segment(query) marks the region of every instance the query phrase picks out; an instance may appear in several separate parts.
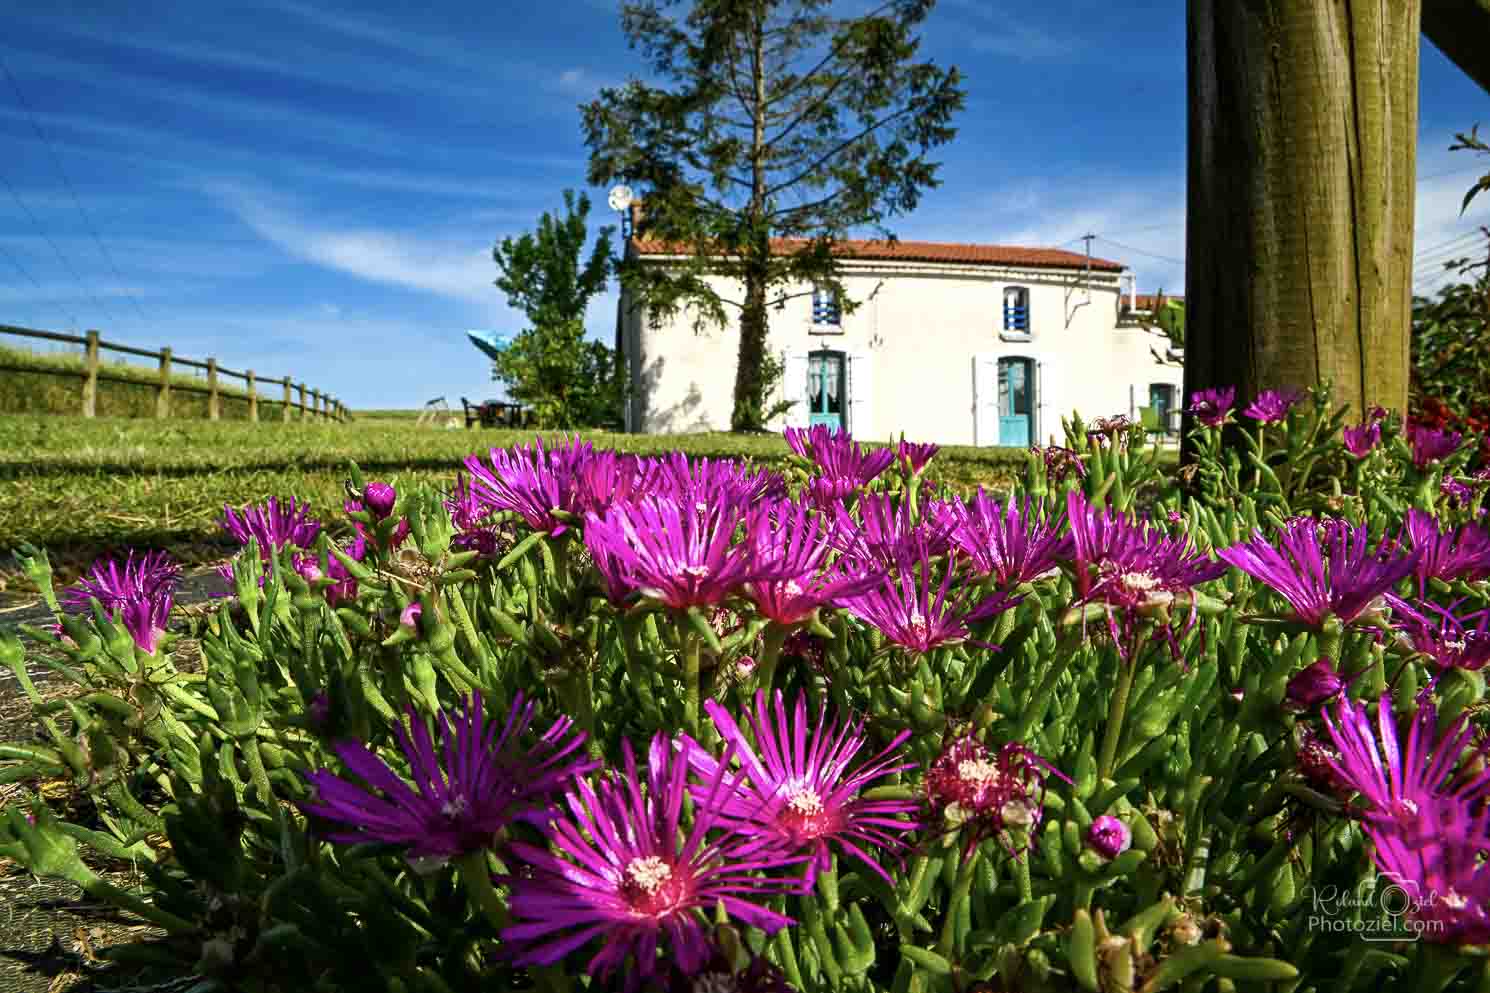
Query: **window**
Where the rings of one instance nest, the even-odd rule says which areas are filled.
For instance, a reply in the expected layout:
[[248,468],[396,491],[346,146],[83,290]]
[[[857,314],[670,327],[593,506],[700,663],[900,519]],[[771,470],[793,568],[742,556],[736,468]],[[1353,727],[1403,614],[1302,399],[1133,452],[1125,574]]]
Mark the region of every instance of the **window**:
[[1027,287],[1007,287],[1004,292],[1003,331],[1006,338],[1028,339],[1030,335],[1029,306],[1029,292]]
[[813,325],[839,326],[841,322],[841,316],[839,302],[837,296],[829,286],[815,286],[812,297],[813,313],[812,321]]

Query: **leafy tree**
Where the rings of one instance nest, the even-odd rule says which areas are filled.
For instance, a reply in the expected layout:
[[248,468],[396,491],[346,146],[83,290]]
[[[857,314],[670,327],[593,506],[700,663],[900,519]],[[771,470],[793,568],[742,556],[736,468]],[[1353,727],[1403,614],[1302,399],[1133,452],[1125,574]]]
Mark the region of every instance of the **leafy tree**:
[[588,196],[564,190],[565,216],[561,219],[544,212],[536,233],[503,240],[492,252],[501,274],[494,284],[506,294],[510,305],[523,311],[530,323],[494,363],[493,374],[515,400],[532,408],[541,426],[555,428],[613,426],[619,417],[623,385],[618,375],[613,351],[602,343],[584,340],[584,315],[591,297],[604,291],[613,260],[608,240],[614,228],[602,226],[588,261],[582,263],[590,204]]
[[[765,406],[781,370],[766,350],[768,296],[776,289],[775,304],[810,292],[785,289],[818,283],[834,289],[846,314],[859,305],[846,294],[831,246],[853,228],[869,226],[893,241],[882,221],[914,209],[924,188],[935,188],[937,166],[922,155],[956,135],[948,120],[964,105],[958,70],[912,61],[920,42],[912,31],[928,17],[935,0],[887,0],[866,16],[829,17],[829,0],[697,0],[682,21],[662,12],[680,0],[647,0],[622,6],[622,30],[673,88],[654,88],[639,82],[602,90],[599,99],[582,107],[586,143],[591,150],[588,181],[598,187],[619,179],[640,185],[647,197],[634,235],[680,246],[683,262],[665,267],[628,258],[617,269],[622,283],[648,311],[654,328],[690,305],[696,332],[729,325],[726,305],[738,311],[739,345],[731,424],[735,430],[760,430],[780,409]],[[743,286],[743,300],[726,299],[708,279],[712,275]],[[785,246],[796,251],[772,253],[772,237],[801,239]]]

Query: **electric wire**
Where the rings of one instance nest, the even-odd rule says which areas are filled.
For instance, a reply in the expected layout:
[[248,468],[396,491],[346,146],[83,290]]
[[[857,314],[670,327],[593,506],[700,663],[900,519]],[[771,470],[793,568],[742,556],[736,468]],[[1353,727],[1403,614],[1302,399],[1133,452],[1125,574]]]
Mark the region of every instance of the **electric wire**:
[[[47,293],[42,285],[17,258],[0,243],[0,255],[4,255],[11,264],[42,293]],[[68,319],[70,331],[79,329],[79,324],[72,312],[59,300],[57,305]]]

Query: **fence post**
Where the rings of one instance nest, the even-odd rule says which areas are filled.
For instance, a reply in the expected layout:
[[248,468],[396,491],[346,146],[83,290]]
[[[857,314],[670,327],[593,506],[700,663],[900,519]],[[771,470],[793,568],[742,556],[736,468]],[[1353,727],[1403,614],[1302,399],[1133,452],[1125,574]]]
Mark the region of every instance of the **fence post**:
[[291,417],[291,383],[290,379],[287,375],[283,380],[282,422],[288,422]]
[[209,420],[216,421],[220,419],[220,407],[218,387],[217,363],[215,358],[210,357],[206,360],[209,395],[208,412]]
[[306,417],[305,398],[306,400],[306,388],[303,382],[295,385],[298,392],[298,401],[297,405],[299,412],[299,420],[304,421]]
[[86,338],[85,368],[82,393],[82,417],[91,418],[96,417],[96,405],[99,357],[99,339],[100,333],[96,330],[87,330]]
[[311,415],[313,420],[319,420],[320,408],[320,392],[316,389],[310,390],[311,402]]
[[256,423],[258,420],[258,404],[256,392],[256,383],[254,371],[250,369],[246,371],[246,378],[248,394],[249,414],[249,421]]
[[170,346],[161,348],[159,363],[159,379],[157,391],[156,419],[166,419],[170,417],[171,396],[170,392],[171,378],[171,360],[172,352]]

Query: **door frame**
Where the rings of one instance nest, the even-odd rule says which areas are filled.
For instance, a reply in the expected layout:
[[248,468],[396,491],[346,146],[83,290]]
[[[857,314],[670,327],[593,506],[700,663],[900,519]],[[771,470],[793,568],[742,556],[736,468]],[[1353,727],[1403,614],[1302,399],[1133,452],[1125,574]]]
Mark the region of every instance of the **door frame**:
[[[838,429],[843,432],[848,429],[848,415],[850,401],[848,375],[849,354],[841,349],[825,347],[813,349],[807,352],[807,372],[806,376],[807,398],[807,421],[809,426],[814,424],[814,418],[820,414],[813,408],[812,398],[813,370],[816,359],[832,359],[836,365],[839,398]],[[828,416],[825,412],[822,416]]]

